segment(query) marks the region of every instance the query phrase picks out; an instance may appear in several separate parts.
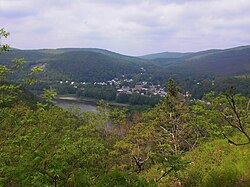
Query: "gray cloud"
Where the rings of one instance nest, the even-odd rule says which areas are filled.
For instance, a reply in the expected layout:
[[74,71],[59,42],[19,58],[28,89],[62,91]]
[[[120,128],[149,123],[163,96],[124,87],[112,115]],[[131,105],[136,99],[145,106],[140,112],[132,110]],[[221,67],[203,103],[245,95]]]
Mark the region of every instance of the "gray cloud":
[[0,0],[0,27],[3,27],[11,33],[9,41],[12,46],[20,48],[46,48],[69,47],[97,47],[109,49],[118,52],[135,55],[164,51],[193,51],[202,50],[210,48],[226,48],[241,45],[245,45],[250,43],[250,0],[219,0],[203,1],[195,0],[191,1],[185,0],[140,0],[136,1],[128,0],[61,0]]

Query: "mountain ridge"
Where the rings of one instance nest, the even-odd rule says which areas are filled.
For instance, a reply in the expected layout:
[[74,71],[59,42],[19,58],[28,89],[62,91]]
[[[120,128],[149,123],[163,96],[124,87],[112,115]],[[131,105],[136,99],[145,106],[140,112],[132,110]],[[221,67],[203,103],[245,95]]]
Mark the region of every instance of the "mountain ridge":
[[180,58],[186,56],[198,54],[207,53],[219,52],[226,51],[234,50],[239,49],[246,48],[250,48],[250,45],[246,45],[242,46],[238,46],[230,48],[220,49],[212,49],[202,50],[194,52],[181,52],[171,51],[173,52],[167,51],[156,53],[152,53],[139,56],[137,56],[137,57],[145,59],[151,59],[149,60],[160,58],[164,58],[164,55],[166,55],[165,58]]
[[[34,66],[41,63],[46,65],[47,69],[51,74],[49,75],[57,74],[57,79],[61,76],[73,77],[72,79],[90,80],[97,81],[105,80],[126,74],[139,74],[147,72],[149,78],[152,74],[156,77],[161,77],[161,79],[165,79],[170,76],[177,77],[198,77],[229,76],[238,75],[244,73],[250,73],[250,45],[226,49],[210,49],[210,50],[188,53],[179,53],[171,52],[159,53],[147,58],[157,58],[155,59],[144,59],[137,57],[124,55],[104,49],[92,48],[69,48],[47,49],[22,50],[18,49],[8,53],[2,53],[0,56],[0,62],[3,64],[9,63],[15,58],[24,58],[27,62],[27,66]],[[145,71],[140,71],[142,67]],[[94,79],[87,76],[95,77]]]
[[232,48],[224,49],[212,49],[204,51],[200,51],[195,53],[192,53],[173,58],[157,58],[161,57],[161,53],[158,55],[154,54],[155,59],[150,59],[156,64],[166,68],[170,71],[183,76],[189,75],[204,76],[225,76],[238,74],[243,73],[250,73],[250,44],[245,46],[241,46]]

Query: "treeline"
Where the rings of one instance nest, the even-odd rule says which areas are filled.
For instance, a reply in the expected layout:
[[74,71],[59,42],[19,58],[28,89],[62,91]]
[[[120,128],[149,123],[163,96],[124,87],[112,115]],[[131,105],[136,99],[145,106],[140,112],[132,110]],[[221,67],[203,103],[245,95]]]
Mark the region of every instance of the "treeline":
[[87,86],[84,90],[77,93],[77,96],[90,97],[88,98],[103,99],[109,101],[114,101],[120,103],[128,104],[133,105],[146,105],[152,107],[159,103],[162,98],[161,96],[157,95],[143,95],[136,93],[131,94],[121,93],[117,94],[116,88],[108,86],[98,86],[94,85],[96,86]]
[[[250,86],[249,82],[250,80],[249,75],[244,75],[232,77],[211,78],[199,79],[177,79],[176,81],[181,88],[181,92],[184,93],[187,91],[191,94],[193,98],[197,99],[201,99],[205,94],[213,91],[218,96],[221,92],[225,92],[228,88],[233,87],[235,88],[235,93],[239,93],[247,97],[250,97]],[[116,96],[114,88],[108,88],[105,86],[98,86],[98,85],[87,87],[85,92],[80,89],[82,88],[76,88],[69,84],[58,84],[38,81],[36,84],[26,86],[27,90],[32,90],[35,92],[40,92],[51,87],[55,89],[58,94],[76,94],[77,96],[81,96],[93,98],[98,99],[104,99],[110,101],[116,101],[122,103],[128,103],[133,105],[134,102],[129,102],[131,95],[120,94],[119,96]],[[143,104],[145,105],[154,106],[156,102],[150,102],[155,99],[156,101],[157,97],[146,98],[142,95],[140,98],[142,101],[144,97],[147,102],[139,102],[139,105]],[[122,85],[133,87],[137,81],[143,81],[148,79],[140,79],[138,78],[132,82],[134,83],[122,83]],[[162,81],[158,83],[164,85]]]
[[235,89],[235,93],[239,93],[245,96],[246,97],[250,97],[250,83],[249,85],[250,79],[249,74],[244,75],[244,74],[240,76],[230,77],[215,77],[195,79],[194,78],[186,79],[178,79],[177,81],[179,86],[180,85],[182,89],[182,92],[189,91],[192,95],[193,98],[200,99],[207,93],[211,92],[212,90],[217,95],[229,89],[227,88],[234,87]]
[[110,101],[112,101],[116,99],[116,89],[114,87],[106,86],[89,86],[83,89],[85,90],[81,92],[78,96],[90,97],[91,98],[100,99],[98,100],[102,99]]
[[[59,95],[70,94],[75,95],[78,97],[82,97],[93,98],[99,100],[103,99],[103,100],[116,102],[125,104],[134,105],[146,105],[150,107],[152,107],[159,103],[162,98],[161,96],[157,95],[143,95],[136,93],[131,94],[121,93],[117,94],[116,88],[114,87],[109,86],[93,85],[88,85],[84,87],[86,88],[76,88],[72,85],[68,84],[58,84],[51,86]],[[41,82],[42,83],[38,83],[31,85],[25,85],[26,89],[32,90],[36,93],[40,93],[45,89],[49,89],[50,87],[47,83]]]
[[154,96],[154,95],[147,96],[136,93],[134,93],[131,95],[126,94],[122,93],[117,96],[116,101],[120,103],[127,103],[131,105],[147,105],[151,107],[155,106],[158,102],[159,103],[162,98],[162,97],[158,95]]

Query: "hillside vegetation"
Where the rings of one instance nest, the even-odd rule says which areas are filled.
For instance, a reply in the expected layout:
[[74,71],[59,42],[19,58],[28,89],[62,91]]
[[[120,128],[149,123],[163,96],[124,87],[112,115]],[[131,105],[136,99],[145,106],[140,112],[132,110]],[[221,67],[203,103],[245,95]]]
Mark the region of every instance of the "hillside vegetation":
[[[237,121],[236,116],[232,116],[234,113],[227,102],[225,95],[215,99],[211,93],[206,99],[210,101],[211,105],[201,102],[190,104],[183,102],[183,98],[178,93],[176,87],[172,87],[173,83],[169,82],[169,90],[172,95],[167,96],[164,100],[151,110],[128,117],[125,109],[110,108],[102,102],[98,108],[98,113],[86,112],[80,113],[77,109],[65,110],[50,104],[37,105],[33,109],[20,101],[8,100],[8,106],[1,104],[0,109],[1,130],[0,135],[0,186],[7,186],[110,186],[139,187],[143,186],[154,187],[169,186],[173,187],[180,186],[249,186],[250,182],[249,172],[250,168],[250,140],[242,133],[228,123],[227,119],[231,121]],[[242,121],[242,131],[249,134],[249,117],[249,113],[246,109],[248,99],[238,95],[234,99]],[[226,112],[227,118],[220,115],[222,111]],[[229,145],[228,141],[232,142],[236,145]],[[247,144],[243,146],[236,146],[238,144]],[[2,97],[0,102],[5,102]]]
[[106,50],[96,49],[77,49],[79,48],[72,49],[68,49],[52,49],[30,50],[20,50],[14,49],[11,52],[5,53],[0,56],[0,61],[4,64],[10,64],[13,59],[18,58],[24,58],[26,61],[26,70],[34,66],[43,66],[46,71],[46,75],[47,79],[52,80],[57,80],[66,78],[71,80],[86,81],[104,81],[109,80],[116,77],[121,77],[123,74],[130,75],[142,73],[141,68],[148,70],[153,69],[158,67],[149,62],[138,58],[126,56],[111,52]]
[[250,73],[250,46],[243,46],[240,47],[222,50],[212,50],[204,51],[193,53],[183,53],[176,55],[166,55],[164,58],[164,53],[156,54],[149,55],[151,60],[155,61],[157,65],[158,64],[164,66],[170,71],[176,74],[190,76],[194,76],[198,77],[205,76],[226,76],[245,73]]
[[143,56],[139,58],[123,55],[106,50],[91,48],[69,48],[51,49],[29,50],[23,50],[13,49],[13,51],[1,55],[0,59],[2,63],[7,64],[15,58],[24,58],[27,62],[27,66],[31,66],[45,64],[48,74],[46,75],[52,79],[57,79],[61,77],[65,77],[85,81],[89,81],[91,76],[92,81],[105,81],[105,80],[126,74],[132,75],[142,73],[141,68],[146,69],[148,77],[152,77],[155,81],[159,75],[166,77],[170,76],[180,79],[187,77],[191,78],[231,76],[245,74],[250,72],[250,46],[244,46],[235,48],[222,50],[211,50],[192,53],[175,53],[168,52]]

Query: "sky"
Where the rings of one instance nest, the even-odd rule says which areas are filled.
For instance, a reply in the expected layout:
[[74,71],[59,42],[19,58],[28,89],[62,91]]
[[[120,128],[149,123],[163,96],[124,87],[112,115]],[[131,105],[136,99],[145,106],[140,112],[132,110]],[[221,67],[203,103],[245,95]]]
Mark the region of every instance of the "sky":
[[62,48],[66,47],[97,48],[107,49],[116,52],[129,55],[141,55],[166,51],[175,52],[192,52],[215,48],[217,49],[228,48],[250,44],[250,0],[0,0],[0,28],[4,28],[11,34],[7,40],[1,41],[9,44],[13,47],[21,49]]

